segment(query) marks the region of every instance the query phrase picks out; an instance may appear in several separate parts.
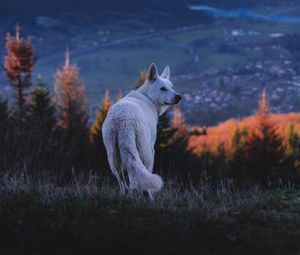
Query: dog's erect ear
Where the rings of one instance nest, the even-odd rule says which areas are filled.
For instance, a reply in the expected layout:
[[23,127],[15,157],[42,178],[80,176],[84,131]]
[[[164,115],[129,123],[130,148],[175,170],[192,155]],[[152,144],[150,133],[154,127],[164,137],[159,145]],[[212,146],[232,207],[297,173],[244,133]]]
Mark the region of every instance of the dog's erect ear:
[[156,80],[158,77],[159,76],[157,68],[155,64],[153,63],[152,63],[149,68],[147,72],[147,79],[151,82],[157,81]]
[[170,67],[167,65],[161,75],[162,78],[167,79],[169,80],[170,78]]

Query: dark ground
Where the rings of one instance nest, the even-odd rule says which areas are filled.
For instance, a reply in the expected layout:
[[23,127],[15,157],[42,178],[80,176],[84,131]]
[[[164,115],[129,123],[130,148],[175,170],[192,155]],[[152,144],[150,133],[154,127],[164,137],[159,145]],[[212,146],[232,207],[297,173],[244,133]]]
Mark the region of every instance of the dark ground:
[[120,197],[114,189],[108,188],[100,188],[96,183],[76,184],[70,186],[62,187],[50,184],[36,184],[2,179],[0,202],[0,226],[1,254],[118,254],[127,252],[133,254],[300,254],[300,217],[299,213],[300,205],[299,191],[291,189],[280,189],[268,191],[256,190],[238,193],[223,188],[213,192],[208,192],[204,190],[182,190],[167,188],[159,194],[154,202],[147,202],[136,198]]

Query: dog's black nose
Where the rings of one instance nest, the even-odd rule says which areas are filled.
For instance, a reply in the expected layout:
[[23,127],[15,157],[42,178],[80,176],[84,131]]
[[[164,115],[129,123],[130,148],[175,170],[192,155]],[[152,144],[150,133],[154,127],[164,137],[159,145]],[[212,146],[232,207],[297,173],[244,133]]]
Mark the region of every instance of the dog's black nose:
[[177,95],[176,94],[175,99],[177,103],[181,101],[182,97],[181,95]]

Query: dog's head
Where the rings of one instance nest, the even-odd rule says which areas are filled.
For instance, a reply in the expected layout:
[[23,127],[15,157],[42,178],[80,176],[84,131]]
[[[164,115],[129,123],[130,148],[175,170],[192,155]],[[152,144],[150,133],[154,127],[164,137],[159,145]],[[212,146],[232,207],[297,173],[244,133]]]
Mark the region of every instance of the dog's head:
[[161,106],[166,106],[178,104],[181,100],[182,96],[177,93],[174,89],[174,87],[171,81],[170,80],[170,69],[167,65],[161,75],[159,75],[157,69],[156,64],[152,63],[149,68],[147,72],[147,81],[148,89],[147,93],[149,98],[155,103]]

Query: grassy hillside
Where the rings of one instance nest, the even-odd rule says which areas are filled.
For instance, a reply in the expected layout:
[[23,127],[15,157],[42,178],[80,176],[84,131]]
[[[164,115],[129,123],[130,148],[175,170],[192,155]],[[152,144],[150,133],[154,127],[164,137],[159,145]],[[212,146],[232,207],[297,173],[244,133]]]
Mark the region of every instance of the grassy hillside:
[[[83,78],[87,86],[88,97],[91,105],[99,104],[99,95],[108,87],[114,95],[121,89],[131,89],[138,76],[140,71],[148,67],[151,62],[157,63],[160,70],[167,64],[171,66],[172,78],[177,89],[181,92],[194,91],[198,90],[201,83],[197,75],[211,69],[226,70],[227,68],[241,66],[252,61],[260,61],[265,58],[272,62],[276,63],[278,55],[271,55],[265,50],[258,51],[254,49],[247,51],[243,50],[247,47],[253,48],[271,43],[269,33],[284,32],[291,34],[297,31],[297,27],[289,24],[239,23],[228,23],[212,25],[201,25],[193,26],[187,29],[182,28],[176,29],[171,28],[162,32],[148,32],[138,33],[134,29],[123,27],[121,31],[119,26],[114,26],[115,32],[109,35],[101,36],[95,34],[91,37],[78,39],[80,41],[99,41],[102,37],[106,37],[110,40],[102,45],[85,48],[71,49],[71,61],[78,64]],[[41,73],[49,84],[53,84],[53,74],[57,68],[64,60],[64,51],[49,57],[44,57],[38,52],[39,58],[37,63],[36,74]],[[223,52],[219,50],[232,30],[237,29],[241,24],[245,30],[256,31],[259,35],[246,35],[236,38],[239,46],[244,52]],[[194,75],[195,79],[186,79],[184,75]],[[198,60],[194,60],[197,54]],[[102,30],[106,30],[105,25]]]
[[84,182],[74,179],[74,184],[61,186],[54,182],[33,180],[22,177],[2,177],[0,185],[0,225],[1,252],[7,254],[100,254],[105,251],[109,254],[117,251],[128,252],[135,254],[154,254],[268,254],[297,254],[300,250],[299,191],[291,189],[279,189],[267,191],[261,190],[257,187],[248,192],[235,192],[230,186],[222,185],[215,191],[202,187],[190,190],[185,190],[169,186],[157,195],[155,202],[149,202],[133,197],[120,197],[115,189],[96,182],[95,176]]

